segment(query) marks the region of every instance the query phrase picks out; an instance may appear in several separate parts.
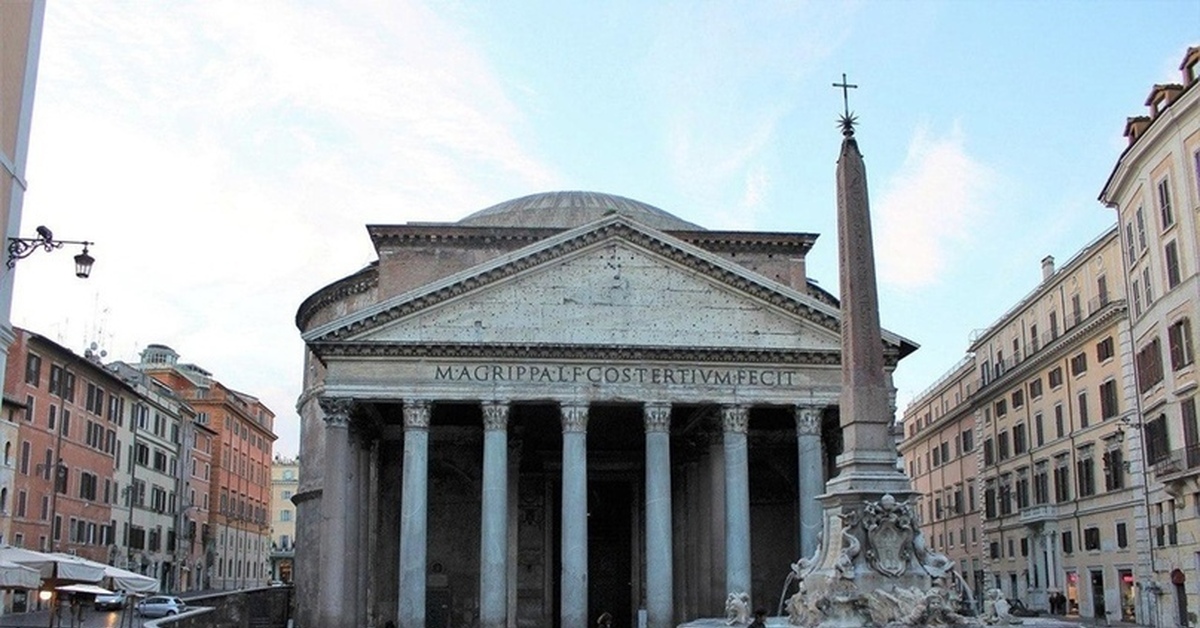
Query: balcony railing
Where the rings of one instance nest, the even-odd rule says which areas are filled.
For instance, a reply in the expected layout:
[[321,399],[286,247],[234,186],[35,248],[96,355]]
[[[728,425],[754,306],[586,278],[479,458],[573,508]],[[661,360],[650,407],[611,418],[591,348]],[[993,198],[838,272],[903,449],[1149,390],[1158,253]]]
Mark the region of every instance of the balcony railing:
[[1058,519],[1058,507],[1053,504],[1041,504],[1031,506],[1021,509],[1020,516],[1020,522],[1023,524],[1030,524],[1048,521],[1054,521]]
[[1193,444],[1181,449],[1173,450],[1166,456],[1153,464],[1153,470],[1156,476],[1160,478],[1168,476],[1200,474],[1200,444]]

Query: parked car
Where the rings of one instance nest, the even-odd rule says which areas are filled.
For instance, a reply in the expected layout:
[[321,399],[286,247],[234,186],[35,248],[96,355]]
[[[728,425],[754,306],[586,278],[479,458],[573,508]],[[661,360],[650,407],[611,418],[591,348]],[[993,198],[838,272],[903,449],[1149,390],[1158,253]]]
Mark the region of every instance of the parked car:
[[149,617],[161,617],[173,615],[180,613],[186,610],[186,605],[183,600],[177,597],[163,596],[151,596],[139,602],[136,606],[136,611],[140,616]]
[[103,595],[96,595],[94,602],[94,606],[95,610],[110,610],[123,608],[126,602],[126,593],[123,591],[118,591],[111,594]]

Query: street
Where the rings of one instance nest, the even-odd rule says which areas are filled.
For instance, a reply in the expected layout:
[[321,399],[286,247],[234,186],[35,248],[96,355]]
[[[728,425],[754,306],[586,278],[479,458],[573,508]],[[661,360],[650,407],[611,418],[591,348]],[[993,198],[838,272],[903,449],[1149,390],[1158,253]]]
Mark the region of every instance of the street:
[[[82,624],[77,621],[73,624],[65,612],[61,618],[61,623],[55,625],[64,628],[77,627],[81,626],[87,628],[141,628],[148,619],[144,620],[134,614],[132,610],[120,611],[97,611],[85,607]],[[12,614],[0,616],[0,628],[35,627],[48,628],[50,624],[49,611],[40,611],[36,612]],[[122,612],[129,613],[130,617],[122,619]]]

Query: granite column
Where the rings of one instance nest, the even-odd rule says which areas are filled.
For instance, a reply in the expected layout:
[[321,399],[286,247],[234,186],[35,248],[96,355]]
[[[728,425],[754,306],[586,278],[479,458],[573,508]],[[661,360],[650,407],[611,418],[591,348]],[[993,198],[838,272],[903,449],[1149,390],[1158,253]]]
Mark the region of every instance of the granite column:
[[563,458],[562,467],[561,594],[561,626],[588,626],[588,589],[587,498],[587,456],[586,433],[588,410],[587,404],[563,404],[561,408],[563,432],[562,454]]
[[403,408],[404,432],[404,448],[402,478],[401,535],[400,539],[398,624],[406,628],[411,627],[422,628],[425,624],[426,591],[428,458],[428,444],[430,417],[430,406],[427,400],[405,400]]
[[325,416],[325,443],[321,514],[322,541],[318,616],[322,625],[334,626],[345,624],[347,593],[345,580],[347,539],[346,510],[348,503],[346,469],[349,456],[349,417],[353,401],[341,398],[321,398],[319,402]]
[[818,540],[823,524],[822,514],[823,510],[817,498],[824,490],[824,477],[821,435],[821,408],[813,406],[797,406],[795,412],[796,430],[798,454],[798,492],[800,557],[811,557],[817,549]]
[[645,431],[646,533],[646,598],[649,628],[668,628],[673,626],[673,567],[670,435],[670,404],[647,404],[644,408]]
[[480,624],[482,628],[503,628],[507,625],[508,571],[508,459],[507,425],[509,404],[501,402],[486,402],[482,404],[484,433],[480,576]]
[[724,445],[726,570],[725,587],[727,593],[751,593],[751,572],[747,433],[748,423],[748,409],[743,405],[722,406],[723,435]]

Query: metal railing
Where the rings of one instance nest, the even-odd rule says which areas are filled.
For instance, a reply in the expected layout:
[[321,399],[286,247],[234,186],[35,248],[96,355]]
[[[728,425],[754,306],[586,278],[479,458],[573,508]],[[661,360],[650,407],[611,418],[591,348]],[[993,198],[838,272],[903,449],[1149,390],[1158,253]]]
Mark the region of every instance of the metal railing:
[[1152,466],[1155,475],[1160,477],[1177,474],[1200,468],[1200,443],[1171,451],[1162,458],[1154,462]]

